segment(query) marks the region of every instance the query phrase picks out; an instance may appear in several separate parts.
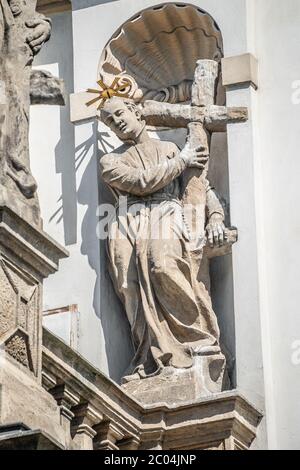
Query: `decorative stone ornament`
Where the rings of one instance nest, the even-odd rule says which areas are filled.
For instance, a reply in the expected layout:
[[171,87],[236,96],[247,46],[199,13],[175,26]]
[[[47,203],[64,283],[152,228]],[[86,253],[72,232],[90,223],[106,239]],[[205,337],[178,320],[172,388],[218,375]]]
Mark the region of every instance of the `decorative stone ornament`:
[[[184,102],[191,99],[191,91],[197,59],[212,59],[219,63],[223,55],[223,48],[221,32],[215,22],[209,14],[199,8],[186,3],[178,4],[169,3],[151,7],[128,20],[114,35],[107,44],[102,53],[98,69],[98,76],[106,83],[111,83],[116,75],[134,78],[134,85],[130,92],[130,97],[136,101],[152,100],[173,103]],[[217,104],[224,104],[224,92],[221,88],[221,82],[219,78]]]

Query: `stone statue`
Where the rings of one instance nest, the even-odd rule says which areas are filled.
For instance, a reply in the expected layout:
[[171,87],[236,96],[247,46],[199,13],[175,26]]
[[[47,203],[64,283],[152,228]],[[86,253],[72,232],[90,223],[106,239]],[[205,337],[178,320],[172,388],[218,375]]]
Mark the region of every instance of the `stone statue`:
[[39,205],[36,193],[37,186],[30,170],[28,136],[29,128],[30,82],[31,67],[34,57],[40,50],[42,46],[50,37],[51,27],[50,20],[35,12],[36,0],[1,0],[0,11],[0,47],[1,53],[0,76],[0,100],[1,104],[0,156],[1,163],[0,176],[0,204],[5,205],[9,204],[13,210],[30,222],[40,226],[40,216]]
[[[107,101],[101,111],[101,118],[124,143],[120,148],[101,158],[102,177],[109,186],[118,201],[116,215],[109,225],[108,251],[111,276],[117,293],[124,305],[131,328],[135,354],[127,375],[123,380],[127,382],[159,375],[165,368],[178,369],[192,368],[195,356],[220,357],[219,330],[209,294],[195,272],[191,258],[189,230],[188,223],[185,219],[182,196],[182,181],[185,173],[190,167],[202,172],[207,165],[209,156],[203,147],[193,148],[188,141],[181,152],[174,143],[150,139],[140,111],[133,101],[114,97]],[[211,244],[222,245],[226,240],[223,209],[206,177],[199,180],[205,195],[205,205],[201,209],[205,215],[207,236]],[[123,208],[119,198],[127,196],[127,210]],[[201,258],[205,241],[199,249]],[[160,222],[163,236],[158,228]]]

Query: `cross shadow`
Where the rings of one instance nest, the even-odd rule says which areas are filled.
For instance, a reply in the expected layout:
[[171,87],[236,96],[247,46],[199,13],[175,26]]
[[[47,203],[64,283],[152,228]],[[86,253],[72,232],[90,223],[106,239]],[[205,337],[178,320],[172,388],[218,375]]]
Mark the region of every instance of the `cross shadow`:
[[61,126],[60,135],[61,137],[55,149],[55,154],[56,172],[61,174],[61,183],[62,193],[57,201],[58,207],[54,212],[49,219],[49,223],[54,221],[57,225],[63,220],[64,230],[64,235],[65,245],[68,246],[77,243],[77,208],[76,185],[76,168],[74,162],[74,127],[69,122],[69,103],[67,103],[67,107],[60,107],[60,128]]
[[[69,246],[76,243],[77,239],[77,208],[76,185],[76,171],[74,161],[75,144],[74,126],[70,121],[70,105],[68,97],[74,90],[73,73],[73,47],[72,24],[72,19],[71,14],[66,16],[57,16],[53,22],[52,27],[52,34],[51,41],[45,45],[35,60],[35,65],[52,64],[58,64],[59,69],[58,76],[64,80],[65,86],[66,105],[60,107],[60,139],[55,148],[55,157],[56,173],[61,175],[61,183],[62,193],[57,202],[57,206],[54,212],[50,217],[48,222],[53,222],[58,224],[62,221],[64,228],[64,237],[65,245]],[[64,46],[64,50],[61,49],[61,28],[64,28],[66,32],[66,42]],[[68,56],[68,60],[64,59]]]

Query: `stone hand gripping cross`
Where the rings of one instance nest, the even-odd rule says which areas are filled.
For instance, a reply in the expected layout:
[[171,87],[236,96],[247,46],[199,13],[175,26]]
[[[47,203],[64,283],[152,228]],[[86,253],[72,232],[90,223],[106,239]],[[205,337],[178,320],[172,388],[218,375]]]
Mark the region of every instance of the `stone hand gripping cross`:
[[[218,74],[218,62],[211,60],[198,60],[192,90],[191,105],[161,103],[154,101],[146,101],[141,108],[142,113],[148,125],[176,128],[188,127],[188,143],[194,149],[202,147],[204,155],[210,155],[211,132],[225,132],[227,124],[247,121],[248,117],[247,108],[228,107],[215,105],[216,85]],[[209,160],[204,169],[188,168],[183,174],[183,200],[184,204],[194,208],[191,219],[192,250],[196,250],[203,237],[203,228],[199,227],[199,221],[197,221],[197,208],[205,203],[206,193],[204,181],[207,175],[209,164]],[[237,240],[237,230],[228,230],[227,249]],[[226,248],[217,253],[217,249],[211,249],[210,257],[225,254]]]

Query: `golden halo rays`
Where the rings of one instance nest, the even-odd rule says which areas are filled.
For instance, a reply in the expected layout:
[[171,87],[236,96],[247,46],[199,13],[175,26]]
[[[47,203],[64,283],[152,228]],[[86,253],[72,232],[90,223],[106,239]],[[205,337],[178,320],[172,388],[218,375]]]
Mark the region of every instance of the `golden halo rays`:
[[128,98],[133,86],[132,82],[126,77],[122,77],[116,76],[111,85],[107,86],[101,79],[97,81],[98,86],[99,84],[100,89],[93,89],[91,88],[87,89],[87,92],[93,94],[97,94],[98,96],[87,102],[85,106],[90,106],[100,101],[99,105],[97,109],[100,110],[104,105],[106,101],[114,96],[125,98]]

